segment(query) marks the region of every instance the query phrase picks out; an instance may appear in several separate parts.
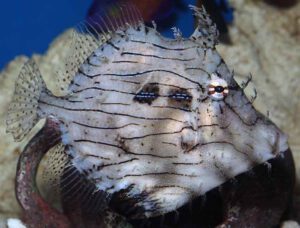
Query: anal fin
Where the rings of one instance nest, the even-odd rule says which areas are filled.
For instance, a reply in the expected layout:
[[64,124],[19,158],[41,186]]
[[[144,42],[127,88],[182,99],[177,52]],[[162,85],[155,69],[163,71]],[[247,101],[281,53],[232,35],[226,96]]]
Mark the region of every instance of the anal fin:
[[71,164],[66,166],[60,180],[60,191],[62,204],[64,211],[68,214],[72,214],[75,208],[82,218],[96,218],[100,216],[103,211],[107,208],[107,202],[109,198],[106,193],[97,189],[94,183],[89,180],[82,174]]

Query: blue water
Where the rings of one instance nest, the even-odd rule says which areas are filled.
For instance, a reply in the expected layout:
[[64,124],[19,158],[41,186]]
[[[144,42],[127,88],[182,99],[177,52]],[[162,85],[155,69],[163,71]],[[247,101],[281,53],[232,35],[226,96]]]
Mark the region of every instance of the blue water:
[[[21,54],[30,56],[34,53],[43,53],[47,50],[48,46],[55,37],[67,28],[74,26],[85,18],[88,9],[92,2],[92,0],[53,0],[49,1],[33,0],[2,0],[0,6],[0,22],[1,26],[0,35],[0,70],[11,60],[16,56]],[[194,23],[190,11],[180,12],[180,20],[176,22],[176,26],[180,28],[184,35],[188,35],[192,32]],[[182,0],[186,4],[195,4],[196,0]],[[171,36],[172,32],[170,30],[165,32],[165,35]]]
[[10,0],[6,1],[2,1],[0,9],[0,21],[1,25],[0,36],[0,68],[2,68],[5,64],[16,56],[22,54],[30,56],[34,53],[43,53],[54,38],[65,29],[77,23],[84,18],[87,10],[92,1],[93,0],[53,0],[49,1],[31,0]]

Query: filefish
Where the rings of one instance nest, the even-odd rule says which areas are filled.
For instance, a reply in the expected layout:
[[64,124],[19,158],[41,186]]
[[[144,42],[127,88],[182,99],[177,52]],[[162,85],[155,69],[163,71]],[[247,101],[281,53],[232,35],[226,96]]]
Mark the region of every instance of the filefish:
[[[184,39],[178,29],[174,29],[174,39],[163,38],[154,27],[147,26],[131,6],[120,6],[120,13],[117,19],[108,14],[103,33],[94,33],[102,27],[84,26],[77,34],[73,53],[66,61],[66,70],[59,76],[61,88],[67,95],[57,96],[48,90],[34,61],[30,59],[22,69],[16,84],[14,97],[8,109],[7,130],[18,142],[27,135],[40,119],[46,119],[46,124],[28,144],[21,155],[18,166],[16,187],[17,197],[32,227],[41,227],[62,224],[53,227],[93,227],[91,223],[107,226],[108,216],[112,220],[122,220],[134,227],[210,227],[219,225],[268,227],[278,225],[290,201],[294,183],[294,172],[293,159],[287,143],[287,136],[273,123],[254,108],[252,99],[247,98],[244,91],[251,79],[239,86],[225,63],[217,51],[218,31],[204,8],[190,7],[197,19],[197,27],[190,37]],[[43,201],[35,185],[36,169],[43,154],[54,147],[54,153],[61,156],[51,164],[58,180],[63,213],[57,211]]]

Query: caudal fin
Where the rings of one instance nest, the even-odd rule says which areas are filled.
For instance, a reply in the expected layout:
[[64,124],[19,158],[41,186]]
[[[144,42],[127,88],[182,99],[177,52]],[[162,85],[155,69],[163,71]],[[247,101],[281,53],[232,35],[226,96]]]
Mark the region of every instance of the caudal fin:
[[37,112],[38,108],[38,103],[41,93],[46,87],[39,70],[34,60],[28,60],[24,65],[19,75],[15,84],[15,91],[11,102],[8,109],[7,117],[6,121],[7,129],[7,133],[11,133],[13,136],[15,141],[21,141],[29,132],[35,125],[39,119]]

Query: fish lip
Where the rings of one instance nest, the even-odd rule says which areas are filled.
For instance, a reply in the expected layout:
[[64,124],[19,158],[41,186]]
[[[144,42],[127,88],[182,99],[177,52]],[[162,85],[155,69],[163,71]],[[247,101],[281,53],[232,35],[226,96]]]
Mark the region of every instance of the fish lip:
[[275,126],[276,128],[275,132],[273,134],[269,139],[270,139],[270,145],[272,149],[272,154],[277,155],[281,155],[279,154],[283,153],[289,149],[288,140],[288,135],[283,132]]

